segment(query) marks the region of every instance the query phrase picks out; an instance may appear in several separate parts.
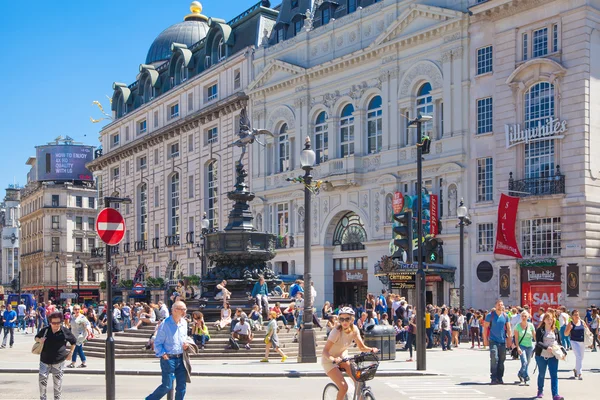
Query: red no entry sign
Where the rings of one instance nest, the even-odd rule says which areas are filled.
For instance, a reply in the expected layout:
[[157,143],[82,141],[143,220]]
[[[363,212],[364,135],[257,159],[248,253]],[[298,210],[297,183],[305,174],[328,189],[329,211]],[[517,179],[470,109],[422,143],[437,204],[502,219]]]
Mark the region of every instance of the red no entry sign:
[[99,212],[96,222],[96,231],[101,240],[108,245],[116,245],[120,243],[124,237],[125,231],[125,222],[123,216],[116,210],[112,208],[105,208]]

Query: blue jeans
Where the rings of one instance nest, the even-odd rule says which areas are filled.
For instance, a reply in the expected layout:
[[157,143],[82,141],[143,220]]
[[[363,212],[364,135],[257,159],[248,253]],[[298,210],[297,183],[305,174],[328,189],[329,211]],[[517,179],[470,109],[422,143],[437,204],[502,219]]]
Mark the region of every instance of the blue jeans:
[[78,354],[79,356],[83,365],[86,361],[86,357],[83,351],[83,346],[82,344],[80,345],[76,345],[74,352],[72,356],[72,363],[75,363],[77,359]]
[[22,316],[18,316],[17,323],[18,330],[19,329],[25,330],[26,326],[25,317],[23,314]]
[[504,372],[504,364],[506,357],[506,343],[502,341],[502,343],[494,341],[490,339],[489,341],[490,357],[490,377],[492,381],[502,381]]
[[210,337],[207,335],[193,335],[193,338],[196,344],[199,345],[203,346],[209,341]]
[[[443,329],[442,328],[441,333],[442,334],[441,339],[442,349],[444,350],[452,348],[451,347],[451,331],[450,331]],[[447,343],[446,341],[447,338]]]
[[433,348],[433,328],[426,328],[426,333],[428,341],[428,343],[427,348],[429,349]]
[[539,369],[538,374],[538,391],[543,393],[544,383],[547,368],[549,370],[551,381],[551,386],[552,396],[558,396],[558,359],[554,357],[546,359],[541,356],[536,356],[536,361]]
[[520,377],[526,380],[529,380],[528,369],[532,355],[533,347],[527,347],[520,345],[520,348],[522,352],[520,356],[521,367],[518,373],[518,377]]
[[126,315],[123,319],[124,329],[131,329],[131,318],[127,316]]
[[560,332],[562,344],[562,346],[566,348],[567,350],[571,348],[571,341],[570,336],[566,336],[565,333],[565,331],[567,326],[566,324],[560,328]]
[[160,362],[162,378],[162,383],[153,393],[146,398],[146,400],[159,400],[172,390],[174,379],[176,382],[176,387],[175,400],[183,400],[186,392],[186,371],[182,357],[178,358],[172,358],[168,360],[161,358]]
[[47,322],[46,318],[37,317],[37,332],[39,333],[40,330],[47,326],[48,326],[48,322]]

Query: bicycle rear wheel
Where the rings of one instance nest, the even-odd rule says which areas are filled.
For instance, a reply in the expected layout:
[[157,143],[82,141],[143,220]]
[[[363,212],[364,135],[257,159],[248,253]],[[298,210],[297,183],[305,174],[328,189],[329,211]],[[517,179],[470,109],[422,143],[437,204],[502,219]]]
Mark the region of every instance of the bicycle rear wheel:
[[337,396],[337,395],[339,391],[337,387],[334,383],[328,383],[325,387],[323,393],[323,400],[336,400]]

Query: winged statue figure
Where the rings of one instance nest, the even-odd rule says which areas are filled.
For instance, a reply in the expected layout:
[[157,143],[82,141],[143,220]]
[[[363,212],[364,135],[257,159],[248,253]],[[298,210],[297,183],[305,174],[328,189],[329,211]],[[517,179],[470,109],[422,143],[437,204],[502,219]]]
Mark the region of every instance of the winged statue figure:
[[258,136],[263,135],[267,135],[274,137],[273,133],[265,129],[256,129],[251,127],[249,119],[247,115],[246,108],[243,108],[240,114],[239,130],[238,134],[239,138],[235,141],[229,144],[228,147],[240,147],[242,150],[238,163],[242,164],[241,163],[244,156],[247,150],[247,146],[255,142],[255,141],[262,146],[265,146],[265,144],[258,140]]

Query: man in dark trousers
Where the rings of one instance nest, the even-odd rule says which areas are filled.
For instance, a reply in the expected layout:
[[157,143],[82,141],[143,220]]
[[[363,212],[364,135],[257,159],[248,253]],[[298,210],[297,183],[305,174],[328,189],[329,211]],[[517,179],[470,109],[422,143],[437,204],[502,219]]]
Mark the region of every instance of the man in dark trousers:
[[[490,365],[491,385],[503,384],[504,364],[506,357],[506,348],[507,338],[510,340],[513,336],[509,317],[505,312],[503,301],[498,299],[495,305],[495,309],[487,315],[484,324],[484,329],[489,332]],[[484,332],[484,341],[486,336]]]

